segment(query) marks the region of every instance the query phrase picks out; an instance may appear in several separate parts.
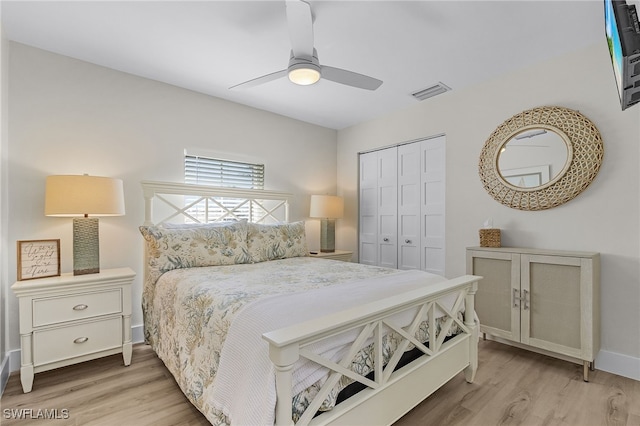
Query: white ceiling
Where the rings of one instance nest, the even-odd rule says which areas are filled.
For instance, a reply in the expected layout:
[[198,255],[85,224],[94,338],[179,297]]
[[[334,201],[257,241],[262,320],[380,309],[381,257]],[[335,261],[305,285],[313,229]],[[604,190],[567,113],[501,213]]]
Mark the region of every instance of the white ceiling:
[[347,69],[383,80],[382,86],[376,92],[358,89],[323,80],[312,86],[296,86],[284,78],[254,88],[228,90],[232,85],[287,67],[290,49],[284,1],[28,1],[2,0],[3,29],[8,39],[57,53],[334,129],[340,129],[418,103],[410,94],[441,82],[456,91],[511,71],[604,41],[603,6],[600,0],[572,1],[309,1],[314,15],[314,37],[321,64]]

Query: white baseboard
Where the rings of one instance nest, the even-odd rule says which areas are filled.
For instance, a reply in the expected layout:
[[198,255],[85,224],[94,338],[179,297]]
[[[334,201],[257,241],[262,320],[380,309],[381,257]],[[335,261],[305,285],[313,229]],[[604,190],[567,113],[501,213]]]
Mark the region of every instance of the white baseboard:
[[142,325],[138,325],[136,326],[132,326],[132,342],[135,344],[144,342],[144,326]]
[[[635,380],[640,381],[640,359],[626,355],[608,351],[600,350],[595,361],[595,369],[607,372]],[[582,364],[581,360],[529,346],[490,335],[486,335],[486,340],[493,340],[505,344],[525,349],[530,351],[576,363]]]
[[7,384],[10,372],[9,355],[5,353],[4,358],[0,360],[0,396],[2,395]]
[[596,369],[609,372],[618,375],[630,378],[635,380],[640,381],[640,358],[633,357],[613,352],[601,350],[597,356],[595,365]]

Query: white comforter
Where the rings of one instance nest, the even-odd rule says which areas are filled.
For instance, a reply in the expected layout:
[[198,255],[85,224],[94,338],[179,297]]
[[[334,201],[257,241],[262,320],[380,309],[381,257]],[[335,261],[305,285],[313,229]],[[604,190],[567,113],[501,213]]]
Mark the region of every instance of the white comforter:
[[[307,292],[273,296],[257,300],[248,305],[237,315],[229,329],[225,344],[222,351],[213,397],[213,404],[216,409],[223,411],[233,425],[269,425],[274,423],[274,411],[276,399],[274,367],[268,356],[268,345],[261,337],[263,333],[325,315],[444,280],[442,277],[420,271],[400,271],[395,274],[355,281],[337,286],[326,287]],[[294,395],[326,376],[326,370],[302,358],[293,369],[293,391]],[[357,330],[314,344],[312,351],[338,362],[348,348],[347,344],[355,339]],[[401,326],[407,325],[411,319],[407,314],[397,320]]]

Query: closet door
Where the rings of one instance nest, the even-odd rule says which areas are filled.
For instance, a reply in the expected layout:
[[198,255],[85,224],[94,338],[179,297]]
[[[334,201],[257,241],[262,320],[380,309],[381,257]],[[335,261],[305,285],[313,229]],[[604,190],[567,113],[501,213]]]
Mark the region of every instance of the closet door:
[[364,264],[373,265],[378,265],[378,250],[377,199],[378,192],[377,188],[378,182],[378,152],[365,153],[360,155],[359,210],[359,262]]
[[421,155],[421,175],[420,179],[421,189],[421,234],[420,238],[421,250],[421,258],[420,269],[436,274],[445,276],[445,168],[446,164],[445,149],[445,136],[440,136],[435,138],[424,140],[420,143]]
[[394,147],[378,151],[378,173],[377,186],[378,194],[377,198],[378,250],[378,265],[397,269],[397,203],[398,199],[397,194],[397,148]]
[[398,228],[398,269],[421,269],[420,242],[420,220],[421,202],[420,198],[421,154],[421,143],[411,143],[398,147],[398,198],[397,202]]

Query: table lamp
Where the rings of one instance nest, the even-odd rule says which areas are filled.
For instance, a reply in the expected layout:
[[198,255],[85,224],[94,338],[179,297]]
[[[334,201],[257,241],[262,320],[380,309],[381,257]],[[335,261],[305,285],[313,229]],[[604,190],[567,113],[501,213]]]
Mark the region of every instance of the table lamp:
[[338,196],[322,195],[312,195],[310,206],[310,217],[321,219],[321,252],[335,252],[335,220],[343,216],[344,205],[343,198]]
[[91,274],[100,272],[99,253],[99,225],[97,216],[120,216],[125,214],[123,183],[121,179],[84,175],[54,175],[46,178],[45,206],[45,215],[59,217],[73,217],[73,275]]

